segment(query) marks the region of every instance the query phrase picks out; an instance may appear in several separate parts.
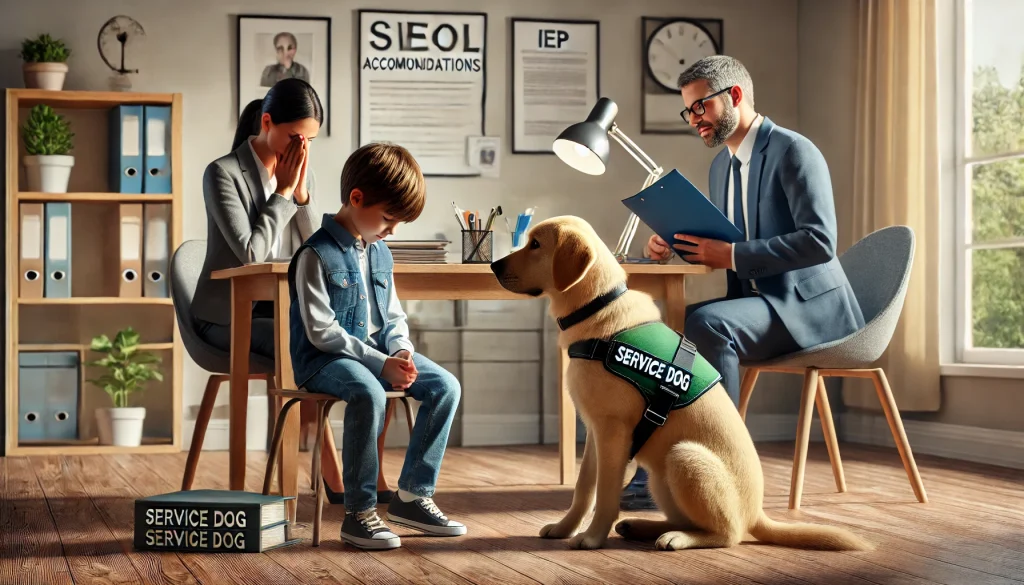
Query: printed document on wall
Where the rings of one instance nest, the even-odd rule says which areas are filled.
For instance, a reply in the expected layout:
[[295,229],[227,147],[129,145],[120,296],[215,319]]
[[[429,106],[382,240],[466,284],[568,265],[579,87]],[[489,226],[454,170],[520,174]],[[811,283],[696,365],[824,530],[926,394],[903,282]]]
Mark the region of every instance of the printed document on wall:
[[478,176],[481,172],[467,163],[467,137],[484,135],[484,109],[486,70],[486,15],[481,13],[433,13],[360,10],[359,64],[359,145],[382,141],[396,143],[407,148],[416,159],[425,175],[444,176]]
[[553,153],[552,143],[566,127],[585,120],[599,97],[599,23],[595,21],[573,21],[513,19],[513,137],[512,148],[514,153]]

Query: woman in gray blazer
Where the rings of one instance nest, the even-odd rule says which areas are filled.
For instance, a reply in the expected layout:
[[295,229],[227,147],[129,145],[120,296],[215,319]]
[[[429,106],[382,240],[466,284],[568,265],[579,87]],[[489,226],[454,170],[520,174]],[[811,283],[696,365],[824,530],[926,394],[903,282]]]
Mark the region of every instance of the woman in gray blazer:
[[[293,253],[319,226],[312,201],[314,188],[313,174],[308,168],[310,142],[316,137],[323,119],[322,105],[314,89],[301,79],[289,78],[276,83],[262,99],[249,103],[240,117],[231,152],[211,162],[204,172],[203,186],[208,228],[207,252],[192,304],[192,311],[199,333],[208,343],[225,351],[230,348],[231,293],[229,280],[211,280],[211,272],[250,263],[290,260]],[[258,302],[254,306],[251,336],[251,351],[274,360],[273,302]]]

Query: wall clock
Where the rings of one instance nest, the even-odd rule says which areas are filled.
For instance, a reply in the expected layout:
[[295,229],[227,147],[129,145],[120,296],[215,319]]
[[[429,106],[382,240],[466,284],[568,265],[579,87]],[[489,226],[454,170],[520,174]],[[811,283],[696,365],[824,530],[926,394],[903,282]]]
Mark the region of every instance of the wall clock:
[[683,107],[677,83],[679,75],[700,58],[723,53],[723,25],[721,19],[667,18],[642,17],[642,37],[643,41],[642,60],[642,133],[673,133],[696,134],[679,116],[679,112]]

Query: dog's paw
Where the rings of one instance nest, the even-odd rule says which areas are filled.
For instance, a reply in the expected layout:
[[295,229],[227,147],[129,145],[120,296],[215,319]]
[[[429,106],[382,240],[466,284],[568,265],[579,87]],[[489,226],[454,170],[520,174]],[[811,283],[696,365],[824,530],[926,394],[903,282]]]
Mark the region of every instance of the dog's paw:
[[601,548],[605,545],[606,537],[598,536],[594,536],[585,532],[575,536],[571,539],[569,544],[571,549],[590,550]]
[[574,535],[577,529],[570,527],[565,527],[561,522],[545,525],[540,531],[541,538],[556,539],[561,539],[568,538]]
[[616,523],[614,527],[614,531],[624,538],[630,538],[631,532],[631,519],[625,519]]
[[686,533],[676,531],[667,532],[659,537],[655,544],[657,550],[664,550],[668,551],[683,550],[691,547],[691,539]]

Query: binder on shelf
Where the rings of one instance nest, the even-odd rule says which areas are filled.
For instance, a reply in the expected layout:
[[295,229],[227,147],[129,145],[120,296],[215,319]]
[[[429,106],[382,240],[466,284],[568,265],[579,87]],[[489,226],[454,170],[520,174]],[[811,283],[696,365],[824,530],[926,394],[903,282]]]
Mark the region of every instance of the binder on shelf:
[[74,440],[78,438],[79,371],[80,365],[78,352],[19,352],[18,405],[19,416],[18,433],[19,442],[58,440]]
[[119,297],[141,297],[143,292],[141,275],[142,265],[142,204],[121,204],[119,210]]
[[113,192],[137,194],[143,192],[143,105],[119,105],[112,108],[109,113],[109,187]]
[[48,298],[68,298],[72,296],[71,243],[71,204],[67,202],[45,203],[45,244],[44,271],[45,275],[44,290],[44,296]]
[[159,204],[151,203],[144,205],[144,231],[143,270],[144,278],[143,291],[145,297],[169,297],[168,282],[169,250],[170,246],[169,227],[172,207],[168,204]]
[[19,266],[20,283],[19,296],[23,298],[38,298],[43,297],[44,239],[44,209],[42,203],[24,203],[19,206],[20,216],[19,220],[21,241],[20,247]]
[[160,106],[146,105],[144,109],[145,133],[145,142],[143,188],[143,193],[154,193],[167,194],[171,193],[171,163],[170,159],[171,143],[170,127],[171,123],[171,111],[169,106]]

